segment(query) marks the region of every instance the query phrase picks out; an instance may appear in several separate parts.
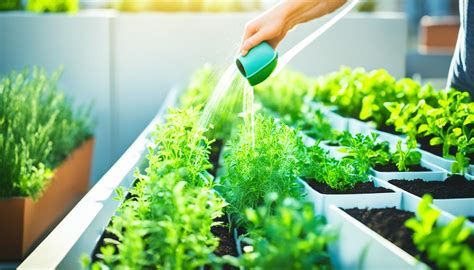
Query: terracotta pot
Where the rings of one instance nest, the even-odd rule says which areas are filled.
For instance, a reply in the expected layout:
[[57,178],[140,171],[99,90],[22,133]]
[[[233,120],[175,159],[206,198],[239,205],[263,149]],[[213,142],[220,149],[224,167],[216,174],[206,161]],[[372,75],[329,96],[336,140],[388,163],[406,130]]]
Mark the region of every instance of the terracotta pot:
[[422,52],[429,53],[450,53],[454,52],[458,36],[459,27],[460,25],[458,17],[442,17],[438,18],[426,16],[421,20],[420,27],[420,48]]
[[94,139],[89,139],[79,147],[55,170],[53,179],[41,197],[35,202],[29,197],[22,197],[0,198],[0,217],[2,217],[0,224],[0,260],[20,260],[26,257],[29,252],[65,215],[80,199],[88,190]]

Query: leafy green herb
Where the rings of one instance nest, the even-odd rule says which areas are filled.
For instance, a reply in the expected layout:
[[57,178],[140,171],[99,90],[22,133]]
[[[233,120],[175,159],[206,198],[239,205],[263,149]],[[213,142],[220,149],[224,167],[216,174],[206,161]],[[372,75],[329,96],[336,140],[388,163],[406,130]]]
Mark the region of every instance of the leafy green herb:
[[436,226],[436,222],[441,214],[440,211],[431,207],[432,199],[431,195],[425,195],[418,207],[417,217],[408,220],[404,225],[414,231],[413,241],[419,251],[423,252],[426,256],[428,260],[432,262],[441,269],[474,269],[474,250],[467,243],[468,237],[474,237],[470,228],[465,225],[465,217],[458,217],[446,225],[440,225]]
[[148,158],[148,167],[145,175],[136,174],[137,181],[134,187],[129,190],[130,197],[125,199],[123,189],[117,189],[118,200],[126,199],[120,207],[107,231],[115,237],[105,239],[106,245],[101,248],[98,261],[85,266],[92,268],[145,269],[150,268],[173,269],[194,269],[214,263],[214,252],[218,245],[219,239],[211,233],[211,227],[221,225],[213,220],[223,215],[223,209],[227,204],[213,189],[213,180],[202,173],[209,167],[209,142],[203,135],[204,129],[196,127],[196,121],[199,117],[199,108],[171,109],[165,123],[158,125],[155,135],[156,149],[151,149]]
[[308,181],[315,181],[327,184],[330,188],[337,190],[346,190],[354,188],[356,183],[368,181],[368,165],[363,165],[364,161],[356,161],[356,159],[346,159],[338,160],[329,156],[328,152],[319,147],[319,143],[306,149],[306,157],[304,160],[305,163],[302,170],[302,176]]
[[397,165],[399,171],[408,171],[408,167],[411,166],[415,165],[419,165],[421,160],[421,153],[415,150],[417,146],[415,140],[408,140],[406,144],[408,149],[404,150],[403,150],[402,146],[402,142],[401,140],[397,142],[396,151],[393,153],[391,158],[393,163]]
[[2,80],[0,86],[0,197],[19,196],[28,196],[37,199],[45,188],[52,176],[52,171],[78,146],[91,136],[93,127],[89,114],[90,108],[82,107],[74,112],[71,100],[59,91],[57,84],[61,74],[61,69],[50,76],[42,69],[34,67],[31,73],[27,70],[20,73],[13,72]]
[[237,134],[230,143],[228,152],[225,158],[225,167],[227,174],[224,178],[225,184],[224,196],[229,203],[231,213],[235,215],[238,224],[242,225],[245,209],[250,208],[256,208],[264,202],[264,196],[272,192],[276,192],[283,198],[291,197],[298,198],[302,196],[302,190],[297,181],[300,171],[299,166],[301,152],[303,147],[301,140],[297,135],[296,131],[283,124],[263,115],[257,114],[255,118],[255,148],[252,144],[252,135],[248,128],[241,125]]
[[165,175],[173,172],[177,172],[187,181],[194,185],[209,185],[212,180],[204,172],[212,167],[209,161],[210,147],[211,142],[203,135],[207,130],[196,125],[200,117],[199,108],[191,108],[185,109],[170,109],[165,124],[158,125],[153,135],[156,146],[155,148],[149,148],[149,156],[150,164],[148,170],[152,171],[158,175]]
[[246,211],[246,218],[253,228],[248,238],[244,238],[244,241],[251,245],[246,247],[247,251],[241,258],[242,265],[248,269],[332,269],[329,255],[327,251],[327,244],[335,239],[335,235],[326,225],[322,216],[315,216],[312,203],[304,203],[291,198],[288,198],[280,202],[276,193],[272,193],[266,196],[265,204],[256,209],[248,208]]

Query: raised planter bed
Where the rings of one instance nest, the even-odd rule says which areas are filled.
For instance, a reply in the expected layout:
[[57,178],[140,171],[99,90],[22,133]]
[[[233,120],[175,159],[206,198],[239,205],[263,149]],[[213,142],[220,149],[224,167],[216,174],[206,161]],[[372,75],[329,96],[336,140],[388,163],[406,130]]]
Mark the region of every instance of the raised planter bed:
[[94,139],[89,139],[76,149],[71,154],[54,172],[54,176],[50,184],[40,198],[36,201],[29,197],[0,198],[0,216],[5,217],[0,224],[0,260],[18,260],[23,259],[40,240],[43,239],[44,235],[56,225],[60,220],[82,197],[88,190]]

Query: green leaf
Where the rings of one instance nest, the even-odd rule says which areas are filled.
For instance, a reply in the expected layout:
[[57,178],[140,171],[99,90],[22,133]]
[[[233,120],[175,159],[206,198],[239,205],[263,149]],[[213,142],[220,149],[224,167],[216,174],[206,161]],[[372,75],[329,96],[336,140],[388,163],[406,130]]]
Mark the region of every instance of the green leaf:
[[438,145],[443,144],[443,140],[442,139],[438,137],[433,137],[435,138],[431,138],[430,141],[430,145],[435,146],[433,145]]

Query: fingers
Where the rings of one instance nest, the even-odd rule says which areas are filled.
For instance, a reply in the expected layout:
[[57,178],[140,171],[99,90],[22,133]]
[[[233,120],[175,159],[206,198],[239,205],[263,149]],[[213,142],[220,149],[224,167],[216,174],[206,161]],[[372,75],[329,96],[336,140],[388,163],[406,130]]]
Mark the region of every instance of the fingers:
[[262,31],[258,31],[253,35],[245,40],[242,45],[241,49],[241,53],[244,57],[248,52],[248,51],[262,42],[265,41],[265,33]]

